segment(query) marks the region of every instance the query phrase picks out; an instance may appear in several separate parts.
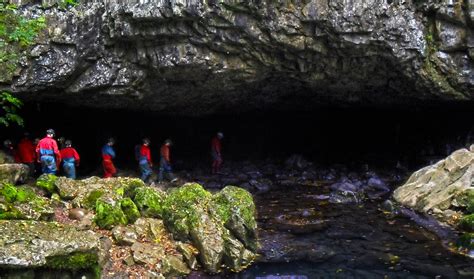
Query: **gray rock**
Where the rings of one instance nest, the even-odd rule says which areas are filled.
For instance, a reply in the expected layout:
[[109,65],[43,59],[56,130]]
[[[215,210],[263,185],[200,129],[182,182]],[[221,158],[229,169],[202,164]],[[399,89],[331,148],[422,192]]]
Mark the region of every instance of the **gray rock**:
[[425,213],[432,212],[437,217],[443,220],[447,220],[448,215],[444,214],[445,210],[448,214],[450,209],[454,209],[465,206],[465,198],[472,192],[472,188],[474,175],[474,153],[466,149],[461,149],[454,152],[445,159],[433,165],[428,166],[412,174],[406,183],[394,191],[393,196],[395,200],[403,205]]
[[4,181],[10,183],[15,184],[26,181],[29,175],[29,169],[27,165],[21,164],[0,164],[0,182]]
[[[67,263],[68,258],[78,254],[88,255],[89,261],[84,263],[83,268],[92,268],[93,266],[104,262],[107,256],[99,235],[91,231],[79,231],[73,226],[51,222],[22,221],[16,220],[7,221],[5,220],[0,220],[0,266],[9,269],[16,269],[57,267],[58,262]],[[77,266],[66,266],[64,268],[77,268]]]

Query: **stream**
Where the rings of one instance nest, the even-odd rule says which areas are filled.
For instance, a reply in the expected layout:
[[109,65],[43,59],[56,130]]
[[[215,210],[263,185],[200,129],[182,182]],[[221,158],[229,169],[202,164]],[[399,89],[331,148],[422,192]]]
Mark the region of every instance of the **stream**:
[[[287,190],[281,188],[256,196],[260,234],[262,258],[248,269],[238,274],[227,274],[226,278],[280,278],[289,279],[318,278],[474,278],[474,260],[450,251],[437,236],[406,217],[393,214],[382,209],[382,201],[368,201],[358,204],[333,204],[324,199],[329,190],[326,186],[297,186]],[[194,273],[187,278],[223,278]]]

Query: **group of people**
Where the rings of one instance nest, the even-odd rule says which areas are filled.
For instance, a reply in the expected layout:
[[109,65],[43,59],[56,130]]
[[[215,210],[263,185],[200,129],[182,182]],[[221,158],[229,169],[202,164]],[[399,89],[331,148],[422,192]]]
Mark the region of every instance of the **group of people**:
[[[72,179],[76,179],[76,168],[80,163],[80,157],[78,151],[72,147],[72,142],[63,138],[59,138],[59,148],[58,143],[54,138],[56,132],[52,129],[48,129],[44,138],[32,141],[28,133],[25,133],[24,136],[18,144],[16,148],[10,140],[4,140],[4,149],[13,157],[17,163],[22,163],[28,165],[33,176],[36,169],[35,164],[38,163],[41,167],[41,173],[46,174],[56,174],[61,166],[65,176]],[[144,182],[148,183],[153,172],[153,164],[150,147],[151,142],[149,138],[144,138],[141,144],[135,147],[135,159],[137,160],[141,174],[141,178]],[[173,174],[170,157],[170,149],[173,144],[171,139],[165,140],[160,149],[160,158],[158,178],[158,182],[163,182],[165,178],[174,183],[177,179]],[[115,138],[109,138],[101,150],[102,158],[102,165],[104,173],[104,178],[114,177],[117,172],[114,162],[116,155],[114,148]],[[211,139],[212,174],[219,173],[223,163],[222,154],[222,145],[223,133],[219,132]]]

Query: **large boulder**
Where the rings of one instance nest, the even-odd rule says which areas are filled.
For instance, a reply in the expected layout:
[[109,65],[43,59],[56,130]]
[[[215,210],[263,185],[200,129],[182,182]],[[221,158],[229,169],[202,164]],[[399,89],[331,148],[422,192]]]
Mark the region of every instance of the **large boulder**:
[[459,149],[445,159],[440,161],[433,165],[424,168],[414,173],[405,184],[396,189],[393,194],[394,199],[401,204],[421,212],[432,213],[437,217],[445,221],[451,216],[450,210],[456,210],[460,209],[465,212],[474,202],[474,152],[464,149]]
[[91,231],[79,231],[74,226],[50,222],[23,221],[15,220],[0,220],[0,268],[13,269],[27,269],[42,268],[65,269],[88,269],[95,268],[106,259],[106,252],[98,234]]
[[29,175],[29,169],[27,165],[21,164],[0,164],[0,182],[2,181],[10,183],[15,184],[26,181]]
[[214,196],[210,193],[203,189],[201,185],[194,183],[189,183],[171,191],[163,202],[163,216],[166,225],[170,230],[175,238],[185,241],[191,241],[193,245],[199,251],[198,256],[201,264],[208,272],[215,273],[220,271],[223,266],[232,270],[240,270],[247,266],[255,257],[255,252],[258,246],[256,232],[255,207],[251,195],[243,189],[237,187],[229,186]]

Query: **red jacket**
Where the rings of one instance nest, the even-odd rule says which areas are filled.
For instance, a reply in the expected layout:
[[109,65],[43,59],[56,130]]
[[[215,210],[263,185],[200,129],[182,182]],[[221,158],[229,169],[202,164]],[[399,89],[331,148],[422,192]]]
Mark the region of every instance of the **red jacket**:
[[67,159],[72,158],[74,159],[76,164],[79,164],[80,160],[80,156],[79,155],[75,149],[71,147],[66,147],[60,151],[61,157],[63,159]]
[[61,157],[60,153],[58,149],[57,143],[55,139],[48,137],[46,137],[39,141],[39,142],[36,148],[37,158],[40,158],[42,154],[55,155],[57,159],[58,162],[61,161]]
[[151,155],[150,149],[149,146],[143,145],[140,148],[140,156],[139,160],[141,161],[142,158],[147,158],[145,159],[149,162],[148,163],[152,164]]
[[168,145],[164,144],[163,144],[160,150],[160,153],[162,157],[163,158],[168,162],[170,162],[170,149]]
[[213,138],[211,142],[211,150],[212,152],[216,152],[217,154],[221,154],[222,144],[221,145],[221,141],[217,136]]
[[34,145],[32,141],[27,138],[23,138],[18,144],[17,152],[21,163],[31,163],[35,162],[36,156],[35,146]]

